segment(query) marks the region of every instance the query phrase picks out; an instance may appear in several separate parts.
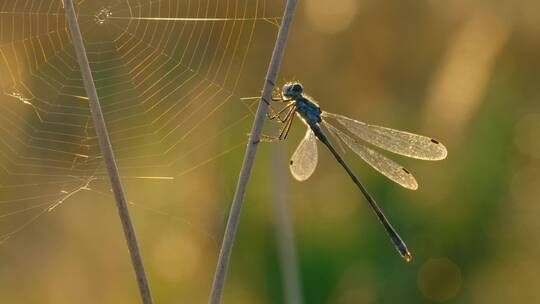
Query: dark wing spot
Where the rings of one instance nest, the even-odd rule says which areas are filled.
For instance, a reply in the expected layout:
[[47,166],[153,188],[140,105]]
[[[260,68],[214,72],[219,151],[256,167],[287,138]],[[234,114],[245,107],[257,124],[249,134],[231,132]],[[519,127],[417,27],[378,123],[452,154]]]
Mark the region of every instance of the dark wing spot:
[[293,165],[293,160],[290,160],[290,165]]
[[431,143],[432,142],[436,144],[440,144],[441,143],[434,139],[431,139]]
[[411,174],[406,168],[402,167],[401,169],[406,173],[409,174]]

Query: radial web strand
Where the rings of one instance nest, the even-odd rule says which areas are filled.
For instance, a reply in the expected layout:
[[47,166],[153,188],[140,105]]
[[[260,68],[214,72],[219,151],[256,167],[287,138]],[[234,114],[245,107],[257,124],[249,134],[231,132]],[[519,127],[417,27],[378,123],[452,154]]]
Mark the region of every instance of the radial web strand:
[[[101,103],[122,177],[127,183],[169,183],[171,188],[178,187],[183,176],[224,156],[245,144],[246,124],[253,114],[240,100],[244,70],[255,57],[250,49],[257,39],[271,49],[279,22],[281,4],[263,0],[185,1],[166,0],[110,1],[79,0],[75,5]],[[13,0],[0,3],[0,241],[5,240],[82,192],[109,195],[106,171],[103,166],[85,92],[66,21],[62,0]],[[146,202],[144,210],[152,207]]]

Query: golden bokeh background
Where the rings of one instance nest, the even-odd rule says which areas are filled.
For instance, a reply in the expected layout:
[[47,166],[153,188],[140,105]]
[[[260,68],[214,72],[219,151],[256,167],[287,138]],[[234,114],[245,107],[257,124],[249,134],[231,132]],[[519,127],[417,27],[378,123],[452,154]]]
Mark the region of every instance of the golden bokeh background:
[[[404,190],[367,166],[351,152],[344,155],[392,221],[415,257],[411,263],[401,261],[358,190],[321,144],[318,170],[309,180],[299,184],[287,173],[287,160],[306,130],[298,120],[285,143],[261,143],[250,181],[224,293],[223,303],[285,303],[276,235],[275,200],[285,199],[293,224],[303,303],[534,303],[540,282],[540,242],[535,232],[539,229],[540,165],[540,22],[538,1],[440,1],[300,0],[279,76],[279,84],[298,79],[324,110],[372,123],[431,136],[446,144],[449,158],[435,163],[392,157],[414,173],[421,187],[416,191]],[[200,83],[209,82],[208,90],[186,81],[186,98],[196,102],[182,112],[187,123],[144,153],[154,153],[165,145],[183,157],[158,156],[134,171],[129,150],[120,149],[120,166],[156,303],[206,303],[229,208],[234,192],[254,107],[239,98],[259,95],[277,31],[274,19],[225,23],[238,35],[238,51],[223,54],[222,67],[230,66],[230,73],[213,67],[219,64],[197,59],[219,53],[224,43],[211,41],[205,47],[206,53],[166,51],[199,68]],[[11,173],[13,154],[29,149],[24,143],[41,143],[7,122],[8,117],[20,117],[45,131],[48,127],[35,120],[55,119],[50,113],[38,119],[34,108],[17,100],[7,83],[18,82],[9,75],[24,75],[14,69],[28,70],[35,63],[11,60],[16,52],[28,54],[39,41],[9,45],[25,36],[25,29],[15,28],[9,13],[0,14],[2,28],[0,67],[2,89],[0,123],[0,159],[3,171],[0,176],[0,236],[14,232],[0,247],[0,302],[9,303],[138,303],[138,293],[114,203],[105,178],[91,182],[89,190],[78,191],[49,213],[38,214],[53,201],[41,196],[60,192],[41,178],[38,187],[7,191],[4,186],[22,182]],[[84,15],[85,1],[80,2],[83,32],[103,65],[107,65],[108,55],[98,51],[132,25],[123,18],[99,25]],[[239,7],[258,8],[259,18],[280,16],[285,1],[232,0],[228,12],[219,15],[230,18]],[[49,1],[22,1],[14,6],[3,0],[0,11],[50,11]],[[216,109],[210,118],[196,109],[198,102],[208,99],[207,109]],[[143,173],[147,176],[175,176],[173,180],[137,179],[132,176]],[[26,82],[27,92],[46,91],[43,84]],[[219,7],[214,1],[189,1],[195,7]],[[131,1],[95,1],[90,7],[95,8]],[[174,28],[162,27],[150,37],[165,33],[174,39]],[[146,123],[135,120],[111,125],[111,129]],[[36,213],[16,212],[39,204],[45,206]],[[264,132],[271,135],[280,126],[268,121]],[[39,192],[39,199],[17,203],[21,198]],[[121,114],[104,101],[112,120]],[[150,45],[170,47],[160,40],[141,40]],[[119,148],[126,146],[119,134],[112,136]],[[168,16],[165,5],[162,11],[153,11],[151,16]],[[195,31],[185,42],[196,43],[199,32]],[[165,73],[176,68],[166,63],[160,65]],[[32,14],[26,14],[21,22],[31,22]],[[68,78],[77,78],[75,68]],[[160,74],[150,76],[160,83]],[[175,109],[171,102],[163,109]],[[27,175],[23,183],[33,182]],[[249,51],[241,49],[249,42]]]

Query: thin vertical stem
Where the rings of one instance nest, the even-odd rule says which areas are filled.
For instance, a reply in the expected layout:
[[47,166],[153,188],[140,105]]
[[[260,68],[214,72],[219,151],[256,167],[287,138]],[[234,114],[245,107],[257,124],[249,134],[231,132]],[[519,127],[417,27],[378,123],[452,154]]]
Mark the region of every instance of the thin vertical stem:
[[132,263],[136,276],[142,302],[145,304],[149,304],[153,303],[149,286],[143,264],[133,225],[130,217],[126,199],[111,145],[102,111],[100,105],[97,93],[83,41],[72,0],[64,0],[65,7],[68,23],[70,29],[84,84],[89,100],[89,104],[100,148],[107,168],[116,202],[124,233],[131,257]]
[[225,279],[236,234],[245,193],[253,165],[258,144],[259,143],[264,121],[268,110],[269,102],[276,81],[279,68],[284,52],[286,42],[296,6],[298,0],[288,0],[285,10],[269,67],[264,84],[263,91],[252,127],[248,144],[246,150],[235,193],[231,207],[227,224],[220,251],[209,301],[212,304],[220,304]]
[[273,154],[274,186],[275,184],[273,203],[275,216],[276,236],[280,260],[282,283],[285,299],[284,303],[289,304],[302,304],[302,294],[295,242],[293,222],[289,210],[287,202],[287,174],[284,167],[285,161],[284,153],[282,145],[276,145]]

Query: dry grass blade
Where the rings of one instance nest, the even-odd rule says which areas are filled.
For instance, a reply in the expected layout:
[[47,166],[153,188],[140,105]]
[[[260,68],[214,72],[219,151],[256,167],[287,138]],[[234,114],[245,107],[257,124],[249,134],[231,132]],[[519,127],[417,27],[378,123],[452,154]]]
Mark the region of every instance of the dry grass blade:
[[283,165],[286,161],[282,145],[275,145],[273,153],[274,183],[274,194],[273,201],[275,220],[276,237],[279,256],[283,291],[284,297],[283,302],[286,304],[303,304],[302,292],[295,239],[294,225],[287,198],[288,194],[287,181],[286,177],[288,173]]
[[243,200],[253,165],[256,152],[267,111],[273,88],[274,88],[280,64],[284,53],[284,49],[296,6],[298,0],[288,0],[277,39],[275,45],[271,61],[267,73],[264,85],[263,92],[252,127],[249,140],[245,154],[230,212],[217,264],[212,288],[210,296],[209,303],[214,304],[220,303],[227,270],[229,263],[232,249],[239,221]]
[[134,229],[129,213],[127,202],[115,160],[114,155],[96,90],[83,41],[72,0],[64,0],[64,3],[69,26],[72,36],[73,42],[80,68],[86,92],[88,95],[90,108],[96,131],[100,147],[109,175],[124,233],[131,257],[133,267],[135,271],[142,301],[145,304],[149,304],[153,303],[148,282],[142,260]]

